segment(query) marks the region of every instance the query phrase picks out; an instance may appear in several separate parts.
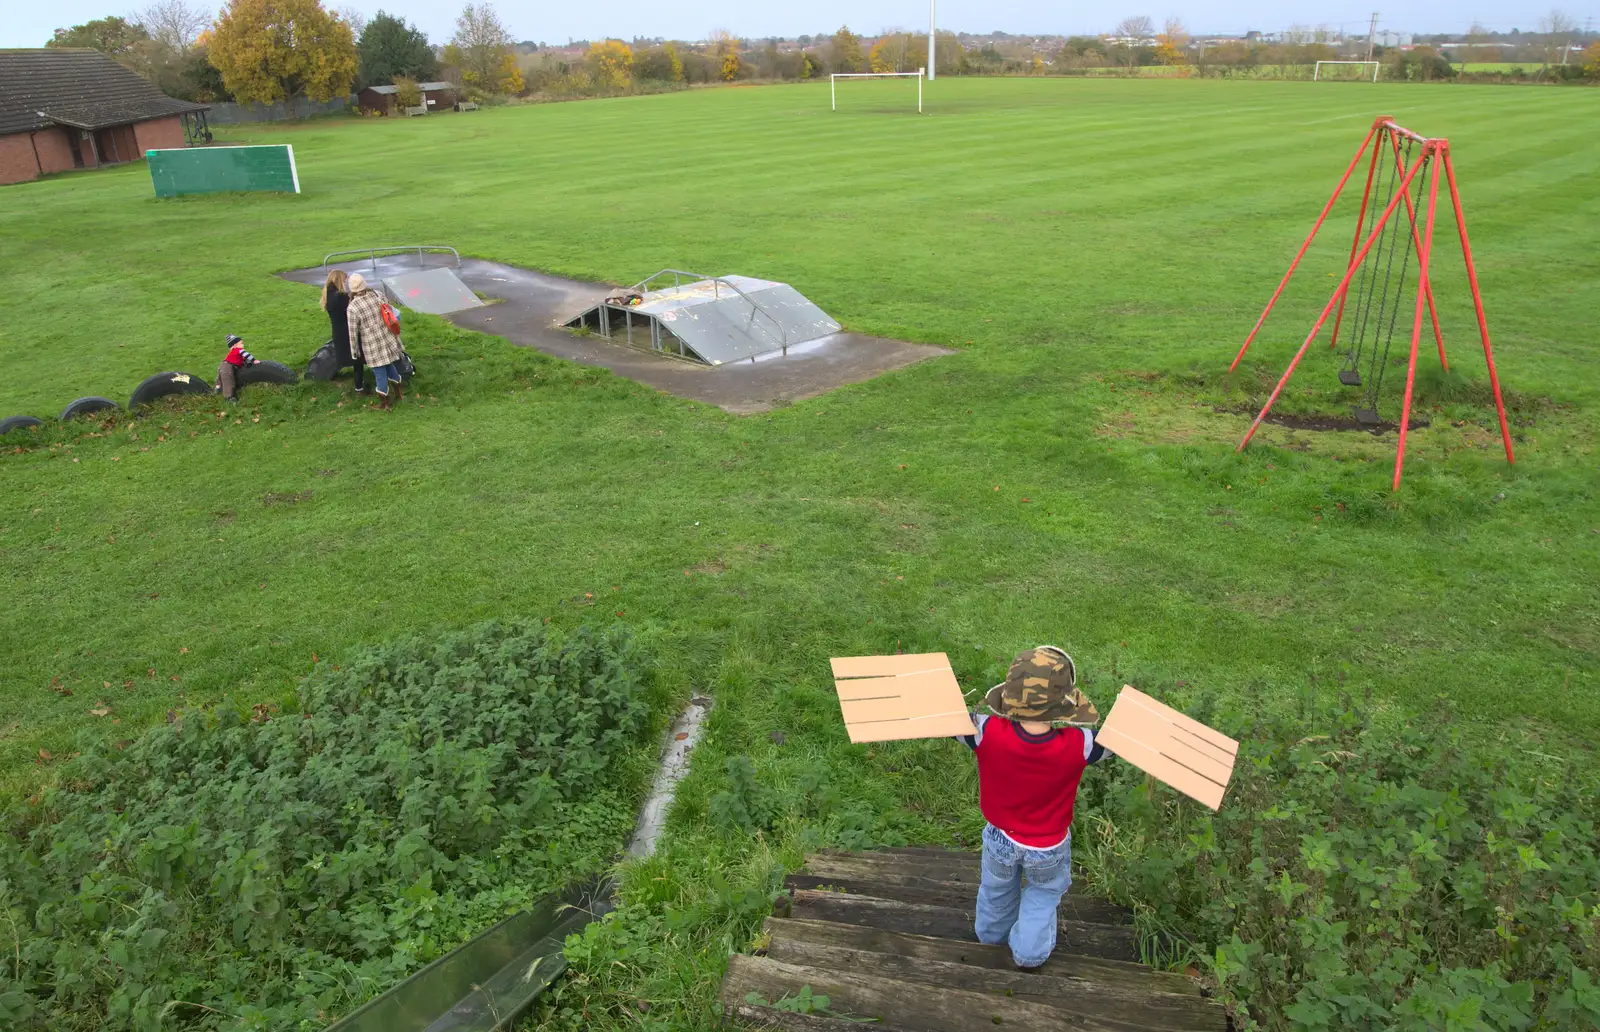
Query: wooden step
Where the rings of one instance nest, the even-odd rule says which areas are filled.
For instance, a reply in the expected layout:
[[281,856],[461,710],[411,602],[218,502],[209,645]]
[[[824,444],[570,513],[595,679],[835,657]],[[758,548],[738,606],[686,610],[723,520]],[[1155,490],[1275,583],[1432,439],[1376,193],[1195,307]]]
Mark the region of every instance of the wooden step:
[[1076,970],[1071,957],[1054,966],[1051,973],[989,968],[907,955],[869,951],[775,935],[767,948],[767,958],[802,967],[839,971],[930,986],[1001,994],[1017,1000],[1049,1006],[1079,1016],[1177,1032],[1227,1032],[1227,1016],[1221,1005],[1197,995],[1162,992],[1155,987],[1156,979],[1146,978],[1137,986],[1113,985]]
[[[724,1000],[724,1013],[753,1029],[772,1029],[784,1032],[862,1032],[862,1023],[848,1019],[823,1015],[794,1013],[743,1001]],[[918,1032],[903,1025],[880,1023],[874,1023],[869,1026],[875,1032]]]
[[[789,941],[883,953],[1005,971],[1015,970],[1008,946],[965,942],[834,922],[772,917],[763,925],[770,942]],[[1041,968],[1040,974],[1091,978],[1106,985],[1131,991],[1142,989],[1171,994],[1199,996],[1199,988],[1192,980],[1175,973],[1155,970],[1137,963],[1062,953],[1059,949]]]
[[[977,890],[976,879],[971,883],[948,882],[886,870],[844,874],[839,865],[812,860],[807,862],[806,868],[787,877],[785,883],[790,889],[828,889],[886,899],[953,907],[966,907],[974,904]],[[1106,924],[1132,924],[1133,918],[1131,910],[1098,898],[1068,893],[1059,904],[1059,914],[1073,920]]]
[[975,885],[979,874],[982,853],[946,850],[913,853],[876,851],[868,852],[853,852],[838,850],[821,850],[807,857],[807,867],[819,862],[845,865],[857,872],[864,870],[892,870],[900,873],[954,882],[970,881]]
[[[904,902],[844,893],[802,889],[789,892],[787,912],[783,912],[783,900],[773,909],[776,916],[837,922],[962,941],[974,941],[974,909]],[[1136,962],[1139,955],[1136,931],[1132,926],[1091,923],[1058,916],[1057,952]]]
[[1159,1026],[1138,1025],[1128,1021],[1072,1014],[1057,1008],[998,994],[901,981],[853,971],[839,971],[785,963],[771,958],[731,955],[721,991],[725,1011],[745,1002],[749,992],[774,1001],[797,994],[805,986],[830,998],[830,1011],[836,1015],[877,1020],[920,1032],[975,1032],[1000,1027],[1015,1032],[1059,1032],[1156,1032]]

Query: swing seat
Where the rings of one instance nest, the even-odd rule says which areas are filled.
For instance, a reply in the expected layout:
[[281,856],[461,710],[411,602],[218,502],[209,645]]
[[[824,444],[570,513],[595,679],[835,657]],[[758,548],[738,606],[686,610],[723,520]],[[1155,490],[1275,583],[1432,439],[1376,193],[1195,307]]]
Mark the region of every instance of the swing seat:
[[1369,408],[1355,407],[1353,411],[1354,418],[1359,426],[1366,427],[1374,427],[1380,425],[1381,421],[1375,408]]
[[1362,386],[1362,380],[1359,371],[1354,369],[1341,369],[1338,374],[1339,381],[1342,385],[1349,386]]

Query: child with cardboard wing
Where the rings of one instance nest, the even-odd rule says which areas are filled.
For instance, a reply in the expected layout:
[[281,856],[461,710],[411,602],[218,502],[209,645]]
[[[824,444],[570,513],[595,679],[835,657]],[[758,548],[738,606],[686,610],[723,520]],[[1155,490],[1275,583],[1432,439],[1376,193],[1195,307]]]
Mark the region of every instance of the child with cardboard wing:
[[976,910],[975,933],[986,944],[1008,943],[1018,969],[1034,971],[1047,960],[1056,942],[1057,906],[1071,884],[1071,825],[1078,786],[1086,768],[1108,756],[1087,727],[1057,725],[1094,724],[1100,719],[1094,706],[1077,687],[1074,662],[1065,651],[1046,645],[1017,655],[1004,682],[989,691],[984,703],[995,715],[973,714],[976,733],[958,738],[974,750],[979,770],[980,808],[988,822],[983,833],[982,870]]

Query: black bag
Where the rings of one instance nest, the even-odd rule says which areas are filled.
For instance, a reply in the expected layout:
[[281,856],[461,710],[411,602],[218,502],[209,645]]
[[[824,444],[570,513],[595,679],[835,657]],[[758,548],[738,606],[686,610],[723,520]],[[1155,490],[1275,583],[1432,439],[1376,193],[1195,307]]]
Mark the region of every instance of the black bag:
[[401,356],[396,362],[403,382],[410,382],[416,374],[416,368],[414,363],[408,353],[402,348]]

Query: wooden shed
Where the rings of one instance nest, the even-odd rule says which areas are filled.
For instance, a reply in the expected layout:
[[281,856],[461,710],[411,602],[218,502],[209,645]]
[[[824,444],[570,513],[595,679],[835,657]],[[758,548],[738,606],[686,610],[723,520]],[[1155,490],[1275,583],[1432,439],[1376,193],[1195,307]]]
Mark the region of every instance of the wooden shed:
[[[399,88],[392,85],[368,86],[357,95],[358,105],[363,112],[376,112],[383,115],[395,114],[395,97]],[[448,81],[419,83],[424,105],[430,113],[452,109],[457,101],[456,87]]]

